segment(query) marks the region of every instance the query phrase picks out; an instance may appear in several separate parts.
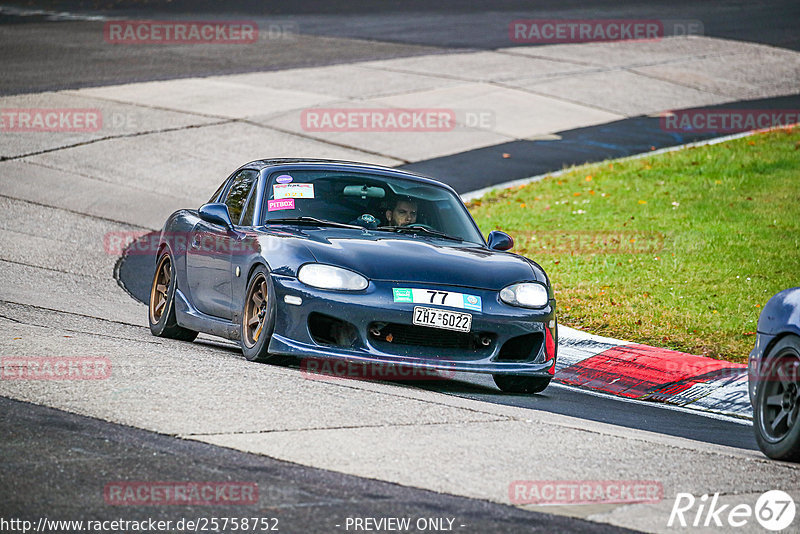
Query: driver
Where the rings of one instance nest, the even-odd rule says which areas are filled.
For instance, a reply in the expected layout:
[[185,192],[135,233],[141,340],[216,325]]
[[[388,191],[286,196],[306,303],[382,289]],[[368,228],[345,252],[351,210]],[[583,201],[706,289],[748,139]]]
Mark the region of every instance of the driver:
[[412,198],[403,196],[399,196],[394,198],[385,213],[388,226],[404,226],[414,224],[417,219],[417,202]]

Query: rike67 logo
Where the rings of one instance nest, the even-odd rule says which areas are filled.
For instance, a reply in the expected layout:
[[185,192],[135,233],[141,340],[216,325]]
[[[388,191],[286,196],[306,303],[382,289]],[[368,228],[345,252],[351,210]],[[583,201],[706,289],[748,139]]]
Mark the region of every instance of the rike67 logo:
[[782,490],[770,490],[759,496],[754,506],[745,503],[731,504],[719,504],[720,493],[711,495],[705,494],[698,498],[689,493],[677,493],[667,524],[668,527],[720,527],[724,532],[753,524],[753,518],[762,528],[775,532],[783,531],[793,524],[796,513],[796,505],[791,496]]

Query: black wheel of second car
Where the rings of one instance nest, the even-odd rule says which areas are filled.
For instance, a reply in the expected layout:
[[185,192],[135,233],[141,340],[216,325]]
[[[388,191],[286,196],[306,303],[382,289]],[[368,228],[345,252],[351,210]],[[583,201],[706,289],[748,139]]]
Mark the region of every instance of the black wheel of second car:
[[538,393],[544,390],[551,382],[551,378],[547,377],[537,377],[514,375],[494,374],[493,377],[495,383],[500,390],[507,393],[528,394]]
[[800,336],[789,335],[783,338],[771,349],[759,374],[754,404],[754,427],[756,440],[760,449],[769,457],[778,460],[800,462]]
[[197,337],[198,332],[181,327],[177,322],[174,307],[174,298],[177,282],[174,266],[170,254],[166,252],[159,257],[151,288],[150,297],[148,305],[148,320],[151,333],[156,336],[187,341],[192,341]]
[[248,284],[242,314],[242,318],[240,331],[241,337],[241,345],[244,356],[250,361],[265,362],[271,359],[268,349],[275,322],[276,305],[273,285],[268,270],[263,266],[259,266],[253,271]]

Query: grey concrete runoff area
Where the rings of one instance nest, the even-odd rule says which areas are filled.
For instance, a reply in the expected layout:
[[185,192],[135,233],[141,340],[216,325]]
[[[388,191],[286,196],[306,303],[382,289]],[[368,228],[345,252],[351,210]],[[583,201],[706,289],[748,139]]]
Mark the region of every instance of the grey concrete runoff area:
[[[344,485],[360,480],[376,497],[428,499],[410,490],[432,492],[431,500],[473,498],[464,508],[503,504],[511,522],[517,512],[532,511],[584,519],[592,524],[653,532],[723,532],[717,527],[678,529],[667,525],[677,494],[718,495],[718,505],[754,504],[765,491],[779,489],[800,500],[800,466],[766,460],[759,452],[541,410],[456,396],[400,383],[314,380],[291,366],[249,364],[233,345],[204,335],[192,344],[151,337],[143,305],[124,292],[112,277],[118,257],[107,236],[156,230],[174,209],[202,205],[225,176],[246,161],[266,157],[317,157],[402,165],[514,141],[545,138],[561,131],[671,110],[796,94],[800,85],[800,53],[763,44],[692,35],[647,42],[564,44],[407,54],[402,57],[355,58],[344,64],[135,82],[0,96],[0,109],[98,109],[104,120],[100,130],[84,132],[0,132],[0,356],[89,356],[109,359],[112,374],[105,380],[61,381],[0,380],[0,396],[70,413],[52,417],[57,433],[40,452],[31,447],[36,416],[21,427],[12,418],[27,418],[26,405],[0,401],[0,451],[16,454],[19,463],[0,466],[0,510],[11,510],[9,497],[40,480],[42,492],[70,493],[72,480],[83,480],[75,462],[98,457],[102,476],[91,475],[93,485],[121,477],[112,459],[136,452],[103,446],[102,439],[123,445],[104,433],[149,431],[130,439],[177,452],[176,462],[241,454],[243,469],[274,469],[263,485],[277,484],[284,469]],[[303,111],[316,108],[408,108],[452,108],[461,119],[469,112],[488,112],[490,122],[476,126],[464,123],[450,132],[315,132],[303,127]],[[511,506],[509,487],[517,481],[655,481],[663,487],[663,499],[655,502],[576,506]],[[144,465],[132,475],[158,480],[171,474],[168,459],[138,460]],[[363,491],[353,513],[409,514],[401,508],[371,506]],[[45,464],[62,474],[68,465],[76,479],[50,477],[38,470]],[[754,518],[736,532],[764,532]],[[187,476],[213,477],[213,473],[188,465]],[[578,523],[550,523],[565,532]],[[102,421],[132,428],[115,430],[103,426]],[[560,395],[555,387],[544,392],[545,399]],[[82,440],[69,430],[86,429]],[[39,501],[31,510],[47,510]],[[450,500],[441,509],[460,505]]]

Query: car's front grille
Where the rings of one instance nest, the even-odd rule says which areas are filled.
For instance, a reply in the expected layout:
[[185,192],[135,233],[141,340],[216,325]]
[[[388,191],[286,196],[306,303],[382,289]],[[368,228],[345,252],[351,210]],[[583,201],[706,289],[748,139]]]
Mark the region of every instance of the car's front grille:
[[358,342],[358,335],[355,326],[347,322],[340,319],[315,312],[309,314],[308,323],[308,328],[313,340],[318,344],[344,347],[351,348]]
[[372,323],[369,328],[371,340],[389,344],[470,350],[490,350],[495,340],[495,335],[487,333],[467,333],[413,325],[393,323]]
[[495,361],[525,361],[538,355],[544,342],[544,334],[540,332],[533,333],[515,337],[510,339],[504,343]]

